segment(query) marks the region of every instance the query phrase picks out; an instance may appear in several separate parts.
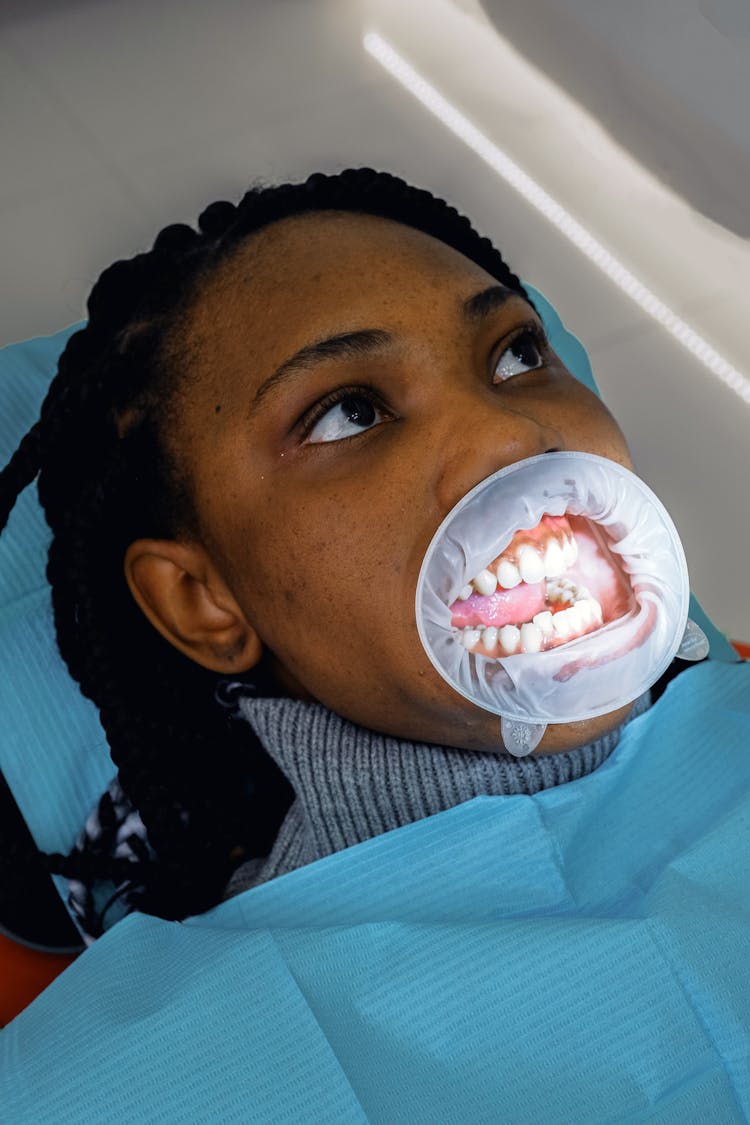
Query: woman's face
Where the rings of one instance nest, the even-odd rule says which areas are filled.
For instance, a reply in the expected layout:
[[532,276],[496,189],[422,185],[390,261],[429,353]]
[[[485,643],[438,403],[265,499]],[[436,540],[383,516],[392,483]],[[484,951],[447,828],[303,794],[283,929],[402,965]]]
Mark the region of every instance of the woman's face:
[[[203,547],[271,656],[278,682],[290,696],[318,701],[356,723],[400,737],[485,751],[501,751],[499,719],[456,694],[432,667],[418,639],[414,604],[417,579],[427,546],[446,513],[478,482],[511,463],[551,450],[584,450],[632,467],[623,435],[602,402],[573,377],[544,341],[541,322],[530,306],[458,252],[423,233],[381,218],[333,211],[281,220],[248,239],[212,280],[188,318],[189,357],[198,374],[180,408],[177,436],[180,457],[192,481]],[[594,720],[549,726],[537,752],[570,749],[622,723],[630,706]],[[320,346],[321,341],[357,333],[356,338]]]

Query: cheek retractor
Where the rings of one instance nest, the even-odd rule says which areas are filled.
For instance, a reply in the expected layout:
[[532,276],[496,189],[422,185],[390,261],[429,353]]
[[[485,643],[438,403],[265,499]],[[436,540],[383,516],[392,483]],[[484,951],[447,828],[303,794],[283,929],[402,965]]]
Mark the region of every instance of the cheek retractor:
[[664,506],[639,477],[613,461],[587,453],[561,452],[542,455],[513,464],[481,482],[456,505],[438,529],[426,553],[418,581],[416,603],[418,631],[430,661],[453,688],[475,704],[501,717],[501,736],[507,752],[521,757],[535,750],[548,724],[576,722],[611,712],[635,700],[657,680],[676,655],[696,660],[707,656],[709,642],[698,626],[688,619],[689,581],[684,552],[676,529]]

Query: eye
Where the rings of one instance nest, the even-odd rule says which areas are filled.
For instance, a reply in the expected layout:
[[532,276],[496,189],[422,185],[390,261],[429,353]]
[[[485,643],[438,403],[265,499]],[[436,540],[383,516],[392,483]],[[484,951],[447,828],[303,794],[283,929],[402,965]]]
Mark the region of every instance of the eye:
[[377,425],[388,417],[387,413],[374,402],[371,396],[362,391],[346,391],[336,392],[318,405],[306,437],[308,443],[336,442],[363,432]]
[[514,375],[543,366],[544,360],[542,350],[545,340],[543,333],[537,327],[533,326],[521,331],[511,343],[504,350],[494,370],[493,377],[493,383],[502,382]]

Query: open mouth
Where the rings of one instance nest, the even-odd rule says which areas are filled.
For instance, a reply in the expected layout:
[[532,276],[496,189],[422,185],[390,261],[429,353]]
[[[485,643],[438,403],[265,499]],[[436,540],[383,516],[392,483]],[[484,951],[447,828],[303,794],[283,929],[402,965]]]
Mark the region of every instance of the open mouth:
[[585,517],[569,514],[555,517],[546,513],[535,527],[517,531],[510,544],[468,583],[450,607],[451,623],[466,651],[494,658],[551,650],[601,628],[629,613],[637,603],[628,576],[607,546],[609,538],[604,529]]

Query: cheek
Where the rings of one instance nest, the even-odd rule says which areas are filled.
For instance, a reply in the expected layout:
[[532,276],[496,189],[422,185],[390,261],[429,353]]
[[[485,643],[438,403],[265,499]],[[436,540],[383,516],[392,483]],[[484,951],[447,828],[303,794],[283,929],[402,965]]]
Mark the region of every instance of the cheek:
[[[634,468],[632,462],[625,437],[615,419],[600,399],[586,388],[581,387],[582,397],[570,421],[570,425],[578,440],[578,447],[581,451],[595,453],[606,457],[630,469]],[[570,443],[569,448],[575,447]]]
[[286,502],[280,494],[256,508],[246,530],[237,528],[232,537],[232,567],[236,590],[248,615],[272,648],[296,635],[302,645],[309,637],[333,639],[340,631],[365,624],[370,630],[381,611],[392,612],[394,598],[400,598],[407,565],[408,546],[403,519],[396,519],[382,504],[376,509],[371,497],[349,496],[334,493],[304,502]]

